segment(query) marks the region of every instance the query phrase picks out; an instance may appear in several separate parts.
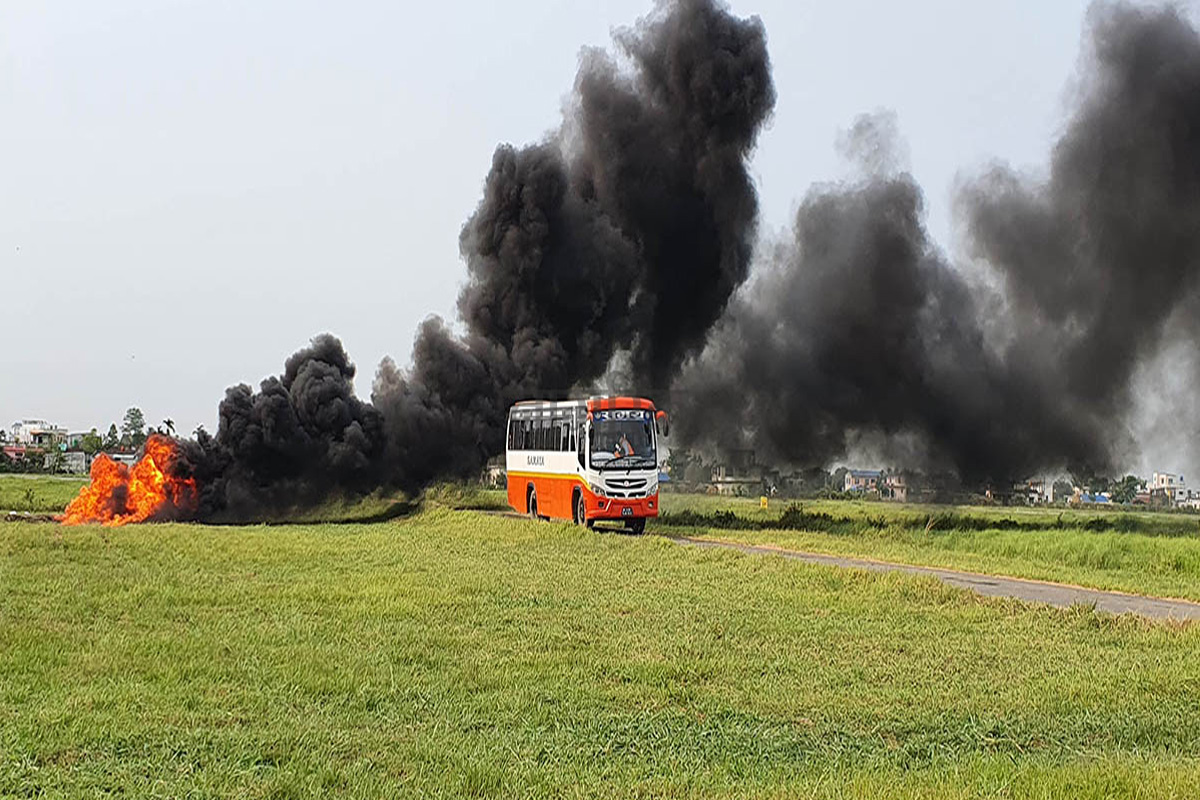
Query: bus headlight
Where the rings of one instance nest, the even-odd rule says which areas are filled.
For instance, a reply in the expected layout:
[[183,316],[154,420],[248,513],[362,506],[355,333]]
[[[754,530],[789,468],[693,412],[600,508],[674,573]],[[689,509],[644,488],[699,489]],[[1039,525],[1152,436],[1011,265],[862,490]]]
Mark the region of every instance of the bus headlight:
[[646,495],[651,496],[657,493],[659,488],[657,481],[656,481],[649,484],[646,489]]
[[588,483],[588,487],[593,494],[599,497],[607,497],[606,493],[603,487],[593,484]]

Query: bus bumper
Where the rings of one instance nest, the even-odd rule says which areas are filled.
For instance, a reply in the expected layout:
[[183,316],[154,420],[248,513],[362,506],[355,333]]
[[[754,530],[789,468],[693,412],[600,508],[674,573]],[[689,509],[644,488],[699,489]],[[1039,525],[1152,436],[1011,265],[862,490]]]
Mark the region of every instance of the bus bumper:
[[659,498],[656,494],[646,498],[608,498],[591,496],[587,504],[587,516],[589,520],[608,521],[616,521],[640,518],[650,518],[657,517],[659,512]]

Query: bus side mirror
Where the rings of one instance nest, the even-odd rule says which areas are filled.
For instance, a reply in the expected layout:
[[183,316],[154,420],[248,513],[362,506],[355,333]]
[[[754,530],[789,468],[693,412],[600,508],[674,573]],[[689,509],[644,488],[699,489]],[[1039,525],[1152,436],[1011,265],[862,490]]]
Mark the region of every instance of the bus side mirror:
[[585,456],[585,451],[586,429],[581,428],[581,429],[577,438],[578,441],[577,456],[580,467],[586,467]]
[[669,417],[665,411],[659,410],[656,414],[656,421],[662,436],[669,437],[669,430],[670,428]]

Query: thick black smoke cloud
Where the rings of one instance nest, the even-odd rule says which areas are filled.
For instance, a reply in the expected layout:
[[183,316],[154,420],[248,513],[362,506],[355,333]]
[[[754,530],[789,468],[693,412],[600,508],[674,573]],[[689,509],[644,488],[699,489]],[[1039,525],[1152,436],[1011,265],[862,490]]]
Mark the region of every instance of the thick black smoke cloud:
[[628,354],[630,385],[667,387],[683,360],[703,347],[709,330],[749,272],[758,202],[746,166],[758,132],[773,108],[774,95],[763,27],[757,19],[740,20],[712,0],[676,0],[615,38],[631,68],[623,71],[607,53],[585,51],[564,128],[547,142],[519,149],[505,144],[496,150],[481,203],[462,231],[460,246],[469,277],[457,304],[466,335],[457,338],[440,320],[427,321],[419,330],[409,373],[386,361],[376,379],[372,402],[385,413],[390,461],[402,486],[417,487],[437,475],[472,475],[489,455],[501,451],[505,412],[514,401],[529,397],[558,398],[607,374],[617,353]]
[[892,454],[910,467],[915,460],[950,464],[968,481],[1021,474],[1045,451],[1073,461],[1093,463],[1105,457],[1090,431],[1091,420],[1062,403],[1051,378],[1026,358],[1007,359],[990,348],[977,321],[981,311],[966,281],[950,267],[929,240],[922,224],[922,196],[909,175],[894,176],[812,191],[798,211],[793,240],[779,247],[770,271],[734,304],[703,357],[686,370],[675,391],[677,429],[685,441],[710,441],[720,449],[751,448],[766,462],[821,465],[845,452],[848,433],[877,432],[909,446],[916,439],[919,451]]
[[[676,393],[688,411],[679,415],[688,439],[724,447],[748,446],[784,462],[822,464],[845,453],[848,434],[875,433],[918,446],[926,459],[972,480],[1019,478],[1043,468],[1106,469],[1128,456],[1127,428],[1137,367],[1163,345],[1163,330],[1177,309],[1195,296],[1200,252],[1200,38],[1177,10],[1100,3],[1090,13],[1091,48],[1085,55],[1081,96],[1065,133],[1054,149],[1047,179],[1034,181],[1000,165],[964,186],[958,205],[973,252],[995,292],[970,282],[931,245],[922,223],[922,193],[908,174],[880,173],[856,183],[814,189],[799,209],[792,240],[779,247],[773,270],[736,302],[702,357],[689,365]],[[725,421],[715,426],[704,409],[721,408]]]
[[714,0],[672,0],[616,38],[620,56],[585,50],[562,129],[541,144],[497,147],[480,204],[462,230],[459,247],[469,275],[458,302],[460,331],[433,317],[419,327],[407,371],[386,359],[376,375],[370,404],[353,395],[354,368],[338,340],[324,335],[288,360],[281,376],[227,390],[216,434],[185,443],[179,470],[200,479],[204,519],[248,518],[382,486],[418,489],[438,477],[470,476],[503,447],[504,416],[514,400],[582,392],[602,380],[673,403],[678,443],[724,449],[753,447],[762,459],[780,464],[825,465],[842,455],[856,436],[883,438],[906,465],[949,467],[969,481],[1004,480],[1048,467],[1104,469],[1125,457],[1135,374],[1166,345],[1178,360],[1196,349],[1200,229],[1200,37],[1179,11],[1103,3],[1092,9],[1077,106],[1041,180],[996,165],[961,187],[958,208],[973,261],[970,271],[950,262],[924,230],[923,191],[897,165],[886,117],[863,117],[843,144],[868,169],[859,180],[809,190],[787,240],[767,248],[757,279],[749,282],[758,203],[746,164],[775,100],[764,30],[758,19],[739,19]]
[[615,34],[626,68],[599,49],[584,52],[563,129],[544,142],[521,148],[498,146],[479,206],[462,229],[460,247],[469,275],[458,302],[462,335],[434,317],[419,326],[408,371],[385,359],[375,378],[371,405],[355,399],[350,386],[355,371],[338,341],[326,335],[289,359],[282,377],[266,379],[257,393],[246,386],[232,387],[221,405],[218,432],[188,445],[189,462],[205,489],[203,517],[245,518],[385,485],[414,490],[437,478],[476,475],[488,457],[501,451],[508,407],[519,399],[564,397],[607,374],[619,354],[625,355],[632,384],[667,387],[683,360],[703,348],[709,330],[749,272],[758,204],[746,163],[775,99],[763,27],[758,19],[735,18],[716,0],[670,0],[635,26]]
[[184,456],[201,487],[201,517],[239,519],[305,506],[336,493],[363,494],[379,486],[383,477],[384,425],[381,412],[354,396],[352,381],[356,371],[338,339],[325,333],[288,359],[282,375],[263,380],[257,393],[244,384],[229,388],[219,407],[219,423],[215,438],[202,431],[195,442],[185,443]]
[[1130,374],[1162,345],[1164,328],[1176,309],[1195,298],[1200,265],[1200,36],[1176,9],[1149,10],[1123,5],[1102,5],[1091,12],[1093,69],[1087,73],[1083,99],[1069,129],[1056,147],[1048,180],[1039,184],[1025,180],[1008,169],[998,168],[965,190],[963,206],[977,252],[1003,276],[1015,327],[1046,336],[1069,396],[1087,404],[1099,416],[1115,425],[1126,416],[1130,403]]

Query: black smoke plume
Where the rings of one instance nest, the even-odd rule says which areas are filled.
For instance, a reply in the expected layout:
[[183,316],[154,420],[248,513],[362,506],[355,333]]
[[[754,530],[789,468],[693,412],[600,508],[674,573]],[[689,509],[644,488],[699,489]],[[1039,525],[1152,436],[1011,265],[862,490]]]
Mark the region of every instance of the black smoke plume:
[[257,392],[244,384],[229,388],[219,407],[219,423],[215,437],[201,431],[196,440],[185,444],[183,457],[201,487],[200,515],[205,518],[241,519],[312,504],[333,494],[363,494],[379,486],[383,478],[384,422],[379,410],[355,397],[352,381],[356,371],[338,339],[325,333],[287,360],[282,376],[265,378]]
[[463,228],[459,244],[469,277],[457,303],[465,334],[457,338],[441,320],[428,320],[418,332],[410,372],[385,361],[374,384],[373,403],[384,412],[393,476],[402,487],[417,487],[436,476],[474,474],[487,456],[501,451],[505,415],[512,402],[529,397],[559,398],[606,375],[618,353],[628,354],[631,385],[667,387],[684,358],[699,351],[734,291],[748,276],[757,215],[757,198],[746,166],[758,133],[773,107],[774,95],[763,27],[758,19],[739,20],[714,0],[675,0],[615,38],[631,68],[623,71],[608,54],[585,50],[564,127],[548,141],[519,149],[504,144],[496,150],[479,207]]
[[670,386],[679,442],[718,449],[754,448],[763,459],[781,464],[827,465],[861,437],[882,439],[905,464],[951,468],[968,481],[1003,480],[1046,468],[1104,469],[1126,457],[1138,370],[1161,351],[1194,365],[1200,260],[1200,37],[1179,11],[1100,3],[1089,14],[1089,39],[1073,114],[1042,178],[995,166],[962,185],[958,206],[972,264],[953,265],[924,230],[923,192],[891,155],[894,141],[885,117],[866,117],[846,136],[845,149],[867,167],[860,179],[808,191],[788,240],[766,247],[757,279],[749,282],[758,201],[746,164],[775,100],[764,29],[756,18],[739,19],[714,0],[669,0],[649,17],[615,35],[619,55],[585,50],[562,128],[540,144],[497,147],[480,204],[461,231],[460,248],[467,270],[456,329],[434,317],[420,325],[407,371],[386,359],[376,375],[370,404],[354,397],[354,368],[336,338],[320,336],[256,390],[233,386],[221,404],[218,432],[185,444],[177,469],[199,478],[203,519],[246,518],[384,486],[415,490],[438,478],[469,476],[502,448],[505,412],[518,399],[563,397],[616,375],[627,390],[658,396]]
[[717,0],[670,0],[636,25],[614,35],[626,68],[601,50],[585,50],[562,129],[546,141],[521,148],[503,144],[495,152],[480,204],[462,230],[460,248],[469,276],[458,300],[461,336],[436,317],[423,322],[417,333],[408,371],[385,359],[376,376],[370,405],[355,398],[350,384],[355,372],[338,340],[324,335],[288,360],[283,376],[265,379],[257,393],[243,385],[227,390],[216,436],[202,435],[187,447],[188,460],[204,488],[203,517],[247,518],[387,485],[415,491],[435,478],[475,476],[488,457],[502,451],[506,410],[519,399],[564,397],[606,375],[618,355],[625,355],[632,384],[667,387],[683,360],[703,348],[709,330],[749,272],[758,204],[746,163],[775,99],[763,27],[758,19],[737,19]]
[[[687,438],[721,447],[751,447],[784,462],[824,464],[844,454],[851,436],[873,433],[916,448],[924,459],[974,480],[1020,478],[1042,468],[1108,469],[1128,456],[1128,429],[1137,367],[1163,345],[1166,326],[1181,305],[1195,300],[1200,254],[1200,38],[1178,11],[1101,3],[1089,15],[1090,41],[1075,109],[1043,180],[998,165],[963,187],[958,207],[983,279],[971,282],[932,245],[923,227],[922,193],[908,174],[883,171],[858,182],[812,189],[799,210],[791,240],[779,246],[768,274],[737,299],[703,355],[689,365],[677,391]],[[869,143],[879,127],[866,120],[857,133]],[[720,409],[722,422],[715,424],[709,409]]]

